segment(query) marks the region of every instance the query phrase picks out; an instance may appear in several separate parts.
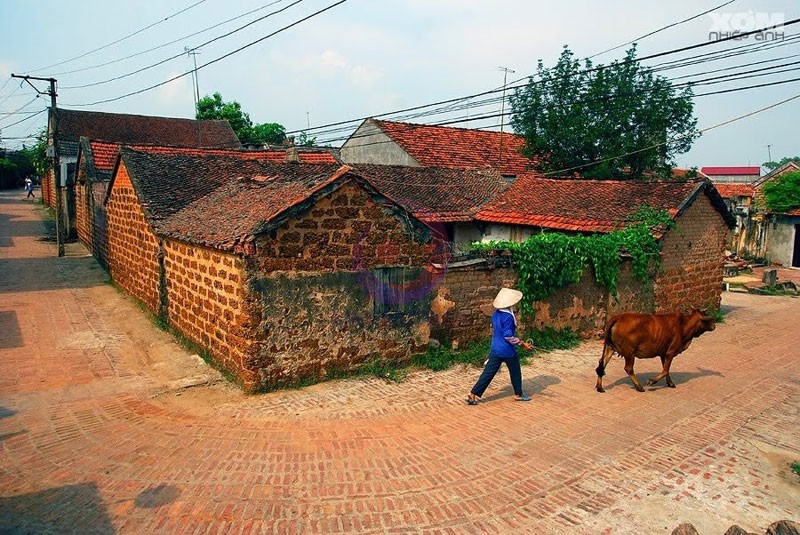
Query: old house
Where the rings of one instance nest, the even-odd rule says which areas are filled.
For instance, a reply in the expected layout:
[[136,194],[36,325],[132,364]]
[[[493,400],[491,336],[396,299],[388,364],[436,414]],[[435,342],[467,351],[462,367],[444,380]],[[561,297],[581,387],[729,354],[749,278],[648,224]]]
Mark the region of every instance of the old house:
[[[535,233],[551,230],[570,233],[607,233],[623,227],[638,207],[645,204],[653,208],[667,211],[675,222],[675,228],[660,236],[661,266],[657,272],[651,295],[630,305],[652,311],[685,310],[692,307],[714,309],[719,308],[722,286],[722,260],[728,232],[734,221],[717,191],[708,180],[620,181],[602,180],[546,179],[533,175],[524,175],[477,213],[476,219],[486,225],[485,241],[505,240],[520,241]],[[606,317],[606,303],[600,303],[596,308],[580,310],[567,305],[561,313],[578,318],[582,315],[595,316]]]
[[738,183],[751,184],[760,178],[760,166],[705,166],[700,168],[700,173],[709,179],[714,183]]
[[[237,137],[227,121],[200,121],[187,119],[73,110],[58,108],[55,115],[50,114],[48,132],[53,148],[59,156],[61,185],[63,189],[62,202],[62,213],[64,228],[72,235],[77,234],[77,206],[86,206],[92,195],[92,188],[100,187],[95,183],[104,181],[99,174],[93,182],[84,182],[81,188],[75,188],[79,150],[81,146],[80,138],[123,144],[160,144],[174,146],[232,149],[241,147]],[[42,178],[42,194],[44,203],[55,208],[56,196],[52,170]],[[82,200],[76,200],[76,196],[82,196]]]
[[355,166],[359,173],[366,177],[382,192],[393,199],[435,230],[449,242],[452,252],[456,254],[481,237],[481,226],[473,218],[480,208],[504,190],[509,185],[497,171],[489,168],[477,169],[458,169],[439,167],[417,167],[363,164]]
[[248,391],[354,370],[375,356],[401,361],[428,343],[428,292],[414,293],[415,284],[425,287],[433,247],[431,230],[393,200],[379,192],[367,177],[350,167],[332,164],[275,163],[236,152],[225,154],[122,147],[114,169],[106,200],[108,222],[110,275],[116,284],[145,304],[149,310],[206,351]]
[[753,246],[748,244],[760,240],[757,229],[754,225],[753,216],[755,212],[754,194],[755,190],[753,184],[745,183],[723,182],[714,185],[725,202],[729,211],[736,220],[735,226],[729,237],[728,250],[737,255],[744,255]]
[[520,153],[525,143],[524,137],[510,133],[440,126],[433,126],[381,120],[370,118],[363,122],[341,147],[341,159],[348,164],[385,164],[389,165],[442,167],[466,169],[473,168],[491,168],[510,179],[532,168],[533,162]]
[[753,219],[756,235],[761,238],[758,242],[751,244],[751,251],[758,254],[752,255],[783,266],[800,267],[800,208],[795,208],[786,212],[780,213],[769,211],[764,200],[762,191],[764,186],[779,177],[789,173],[800,172],[800,162],[791,161],[773,170],[759,179],[754,184],[757,212]]
[[[75,189],[75,217],[78,237],[105,268],[108,264],[106,215],[104,201],[106,191],[121,144],[92,140],[81,136],[77,165],[77,177]],[[302,163],[322,163],[335,164],[339,161],[328,151],[317,149],[303,148],[293,153],[286,148],[278,149],[242,151],[231,149],[205,149],[145,144],[132,145],[133,148],[147,148],[152,152],[184,153],[189,154],[199,152],[210,154],[224,155],[232,152],[242,153],[240,157],[279,163],[293,158]],[[168,180],[165,185],[172,184]]]

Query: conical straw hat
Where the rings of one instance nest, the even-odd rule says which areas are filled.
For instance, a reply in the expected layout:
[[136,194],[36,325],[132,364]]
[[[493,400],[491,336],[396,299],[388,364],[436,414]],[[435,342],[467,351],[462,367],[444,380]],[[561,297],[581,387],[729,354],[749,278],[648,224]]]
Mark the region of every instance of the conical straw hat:
[[523,298],[523,293],[517,290],[506,288],[502,288],[497,295],[493,302],[493,306],[497,309],[510,307],[518,303]]

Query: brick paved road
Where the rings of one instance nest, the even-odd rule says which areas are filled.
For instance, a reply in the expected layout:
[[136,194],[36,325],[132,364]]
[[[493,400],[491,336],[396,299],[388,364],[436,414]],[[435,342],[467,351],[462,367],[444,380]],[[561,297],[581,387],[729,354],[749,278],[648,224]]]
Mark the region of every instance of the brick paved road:
[[[605,395],[594,393],[594,372],[601,345],[590,341],[574,351],[545,354],[524,369],[526,389],[535,397],[530,404],[512,402],[507,378],[500,375],[479,407],[467,407],[462,400],[479,371],[459,367],[441,373],[415,372],[398,385],[376,379],[343,381],[245,398],[152,325],[139,309],[106,282],[107,277],[78,244],[69,244],[65,258],[53,257],[54,244],[42,241],[41,207],[23,201],[19,192],[1,192],[0,197],[0,532],[47,533],[318,533],[323,532],[402,533],[668,533],[683,520],[693,522],[703,534],[722,533],[733,523],[760,533],[777,519],[800,520],[800,480],[788,470],[789,461],[800,461],[800,350],[797,335],[800,300],[726,293],[727,321],[676,359],[673,376],[678,389],[654,388],[641,395],[632,388],[619,360],[611,361]],[[638,361],[641,379],[657,373],[657,361]]]

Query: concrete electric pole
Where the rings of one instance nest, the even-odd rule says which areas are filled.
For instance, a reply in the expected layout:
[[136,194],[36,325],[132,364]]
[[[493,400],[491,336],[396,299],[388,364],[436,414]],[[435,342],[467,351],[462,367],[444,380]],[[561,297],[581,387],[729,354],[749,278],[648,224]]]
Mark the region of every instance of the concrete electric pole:
[[[11,74],[12,78],[19,78],[24,80],[39,94],[47,94],[51,97],[51,101],[49,123],[49,133],[52,144],[53,172],[53,176],[55,196],[55,224],[57,249],[59,257],[63,257],[65,253],[64,248],[65,237],[63,215],[60,160],[59,156],[57,132],[57,124],[56,79],[52,78],[45,78],[30,76],[23,76]],[[47,81],[50,85],[49,91],[41,91],[32,84],[30,80]]]

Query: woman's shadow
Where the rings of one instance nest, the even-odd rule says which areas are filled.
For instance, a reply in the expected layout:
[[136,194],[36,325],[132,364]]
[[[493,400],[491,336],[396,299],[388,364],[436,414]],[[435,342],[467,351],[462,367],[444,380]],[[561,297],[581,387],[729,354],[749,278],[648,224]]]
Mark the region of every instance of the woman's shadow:
[[[524,394],[532,396],[543,394],[545,390],[549,387],[560,383],[562,381],[558,377],[551,375],[538,375],[533,378],[523,379],[522,385]],[[513,397],[514,394],[512,385],[506,385],[501,389],[488,396],[481,397],[481,401],[489,401],[509,397]]]

